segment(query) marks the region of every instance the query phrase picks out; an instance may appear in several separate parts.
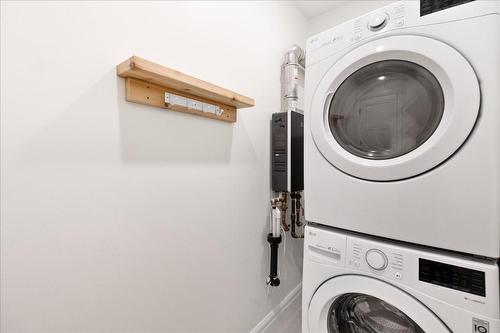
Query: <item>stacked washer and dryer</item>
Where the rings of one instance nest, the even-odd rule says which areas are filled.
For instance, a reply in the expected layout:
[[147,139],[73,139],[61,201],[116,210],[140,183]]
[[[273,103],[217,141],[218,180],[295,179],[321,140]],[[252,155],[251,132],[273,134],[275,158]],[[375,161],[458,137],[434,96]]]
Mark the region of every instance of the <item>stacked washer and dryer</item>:
[[303,294],[303,332],[377,333],[500,333],[500,279],[499,274],[500,240],[500,3],[496,0],[422,0],[397,2],[309,38],[306,47],[305,176],[306,218],[309,223],[305,232]]

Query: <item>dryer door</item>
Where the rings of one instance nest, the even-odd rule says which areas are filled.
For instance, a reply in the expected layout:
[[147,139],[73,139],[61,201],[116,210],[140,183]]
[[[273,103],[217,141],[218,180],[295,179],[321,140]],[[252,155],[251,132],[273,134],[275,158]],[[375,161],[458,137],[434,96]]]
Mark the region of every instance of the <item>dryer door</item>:
[[309,306],[308,317],[309,333],[371,333],[375,332],[392,333],[447,333],[451,332],[434,313],[417,300],[405,292],[393,286],[376,279],[355,275],[346,275],[333,278],[325,283],[315,292]]
[[330,68],[315,91],[310,108],[310,125],[315,144],[324,157],[334,166],[345,173],[362,179],[378,181],[393,181],[415,176],[434,168],[451,156],[465,141],[473,128],[479,113],[480,93],[478,80],[470,64],[460,53],[446,44],[430,38],[419,36],[391,36],[369,42],[350,51]]

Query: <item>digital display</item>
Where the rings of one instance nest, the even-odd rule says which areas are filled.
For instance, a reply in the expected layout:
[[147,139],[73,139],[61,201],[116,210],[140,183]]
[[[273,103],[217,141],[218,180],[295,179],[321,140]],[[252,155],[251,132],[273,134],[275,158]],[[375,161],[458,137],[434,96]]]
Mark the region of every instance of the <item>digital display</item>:
[[485,274],[484,272],[461,267],[419,258],[419,280],[425,282],[449,288],[484,297],[486,296],[485,278]]
[[474,1],[475,0],[420,0],[420,16],[422,16],[443,10],[452,7],[466,3]]

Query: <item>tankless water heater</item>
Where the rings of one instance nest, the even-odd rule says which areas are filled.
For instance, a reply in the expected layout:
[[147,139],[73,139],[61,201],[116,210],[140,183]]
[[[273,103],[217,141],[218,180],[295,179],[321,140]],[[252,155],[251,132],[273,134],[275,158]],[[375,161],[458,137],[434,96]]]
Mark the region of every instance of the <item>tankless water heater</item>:
[[272,190],[276,192],[293,192],[302,191],[304,187],[303,167],[304,163],[303,158],[304,154],[303,150],[304,122],[304,117],[302,113],[295,111],[281,112],[272,114],[271,133],[271,178]]

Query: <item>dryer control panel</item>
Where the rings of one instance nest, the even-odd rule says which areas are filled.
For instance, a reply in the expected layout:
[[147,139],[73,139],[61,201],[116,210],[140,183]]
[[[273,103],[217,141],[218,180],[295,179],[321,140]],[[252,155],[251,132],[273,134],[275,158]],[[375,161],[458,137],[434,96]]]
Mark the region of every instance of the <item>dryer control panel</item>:
[[[500,10],[500,2],[494,1],[450,0],[423,0],[419,1],[400,1],[386,6],[344,23],[311,37],[307,40],[306,53],[307,51],[306,68],[335,54],[345,51],[366,41],[378,38],[383,35],[396,34],[410,34],[415,33],[409,28],[414,28],[469,19],[490,14],[498,14]],[[382,48],[373,52],[383,52]]]

